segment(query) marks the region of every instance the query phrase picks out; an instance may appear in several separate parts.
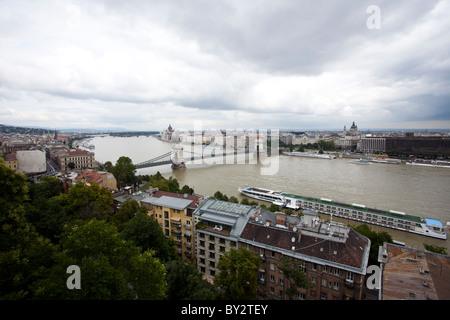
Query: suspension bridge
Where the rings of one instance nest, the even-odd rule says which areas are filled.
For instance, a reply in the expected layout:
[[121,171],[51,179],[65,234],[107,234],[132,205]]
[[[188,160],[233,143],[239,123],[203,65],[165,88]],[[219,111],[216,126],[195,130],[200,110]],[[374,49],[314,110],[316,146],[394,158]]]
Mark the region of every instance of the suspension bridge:
[[[200,152],[196,152],[189,150],[185,150],[183,146],[177,145],[172,148],[172,151],[171,151],[148,160],[135,164],[136,169],[139,169],[170,164],[172,164],[172,169],[185,168],[185,163],[216,157],[225,157],[234,155],[255,153],[259,158],[260,149],[260,145],[254,145],[243,148],[232,150],[210,149],[203,147]],[[184,154],[190,154],[187,156]]]

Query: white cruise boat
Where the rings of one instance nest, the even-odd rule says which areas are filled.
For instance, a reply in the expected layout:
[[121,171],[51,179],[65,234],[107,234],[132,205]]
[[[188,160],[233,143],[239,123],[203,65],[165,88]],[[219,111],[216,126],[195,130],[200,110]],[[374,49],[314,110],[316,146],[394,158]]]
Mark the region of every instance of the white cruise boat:
[[281,207],[284,207],[286,202],[285,197],[281,195],[281,191],[278,191],[261,188],[250,187],[246,186],[245,188],[239,188],[238,191],[242,194],[251,198],[253,198],[259,200],[270,202],[277,205]]
[[296,210],[301,208],[311,210],[330,215],[385,227],[445,240],[447,235],[441,221],[434,219],[426,218],[408,214],[399,211],[389,210],[385,210],[370,208],[360,204],[348,204],[324,198],[316,198],[297,195],[287,193],[268,189],[247,186],[243,188],[237,190],[243,195],[260,200],[270,202],[280,206]]

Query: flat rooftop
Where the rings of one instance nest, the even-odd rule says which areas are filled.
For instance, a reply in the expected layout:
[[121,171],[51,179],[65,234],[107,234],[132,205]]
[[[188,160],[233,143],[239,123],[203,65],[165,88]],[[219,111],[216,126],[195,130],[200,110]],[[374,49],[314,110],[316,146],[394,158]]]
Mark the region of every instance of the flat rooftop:
[[446,300],[450,299],[450,256],[438,254],[415,248],[404,247],[386,243],[379,249],[384,251],[387,255],[384,259],[382,289],[382,300]]

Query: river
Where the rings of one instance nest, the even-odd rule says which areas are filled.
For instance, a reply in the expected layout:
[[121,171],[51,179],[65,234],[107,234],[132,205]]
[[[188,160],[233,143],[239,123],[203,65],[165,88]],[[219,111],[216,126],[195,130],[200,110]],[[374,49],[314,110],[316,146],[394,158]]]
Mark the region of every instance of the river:
[[[237,189],[246,185],[274,189],[306,196],[321,197],[349,203],[356,203],[375,208],[400,211],[409,214],[438,219],[445,225],[450,219],[450,168],[441,168],[386,164],[359,165],[350,163],[348,158],[331,160],[285,156],[280,155],[276,166],[276,158],[267,158],[275,168],[276,174],[262,174],[262,170],[267,167],[260,164],[243,164],[187,165],[187,170],[174,170],[168,165],[138,170],[137,174],[152,174],[159,171],[167,178],[172,176],[178,180],[181,186],[188,185],[197,193],[210,196],[219,190],[226,195],[242,198]],[[94,137],[91,142],[95,147],[95,159],[101,162],[111,161],[113,165],[120,156],[129,156],[135,164],[169,152],[174,144],[161,141],[153,137]],[[422,248],[424,243],[446,247],[450,255],[450,240],[441,240],[371,225],[372,230],[389,232],[395,240],[404,242],[409,246]],[[358,224],[354,221],[332,218],[348,224]]]

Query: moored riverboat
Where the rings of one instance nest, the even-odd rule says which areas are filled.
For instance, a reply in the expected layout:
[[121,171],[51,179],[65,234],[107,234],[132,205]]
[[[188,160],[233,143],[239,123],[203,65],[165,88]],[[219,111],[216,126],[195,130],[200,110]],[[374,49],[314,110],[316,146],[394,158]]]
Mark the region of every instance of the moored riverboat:
[[300,209],[307,209],[330,215],[385,227],[441,239],[446,239],[447,235],[443,227],[442,222],[436,219],[426,218],[408,214],[399,211],[370,208],[363,205],[354,203],[350,204],[323,198],[317,198],[302,196],[263,188],[247,187],[237,190],[242,194],[256,199],[273,203],[288,208],[295,210]]

